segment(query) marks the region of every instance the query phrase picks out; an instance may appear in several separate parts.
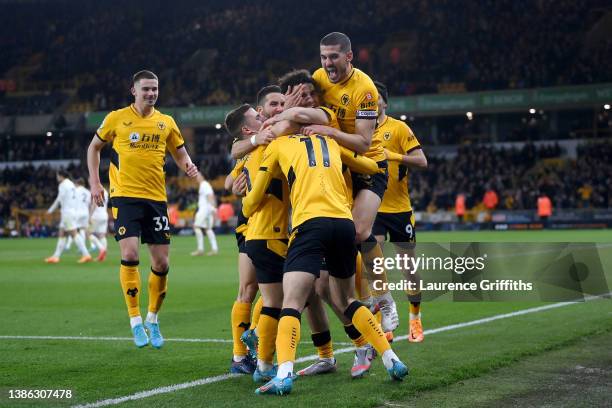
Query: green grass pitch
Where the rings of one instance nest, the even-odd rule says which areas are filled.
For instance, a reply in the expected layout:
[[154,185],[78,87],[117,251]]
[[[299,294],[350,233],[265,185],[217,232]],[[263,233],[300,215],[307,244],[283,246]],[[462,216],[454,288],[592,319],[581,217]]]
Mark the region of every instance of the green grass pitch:
[[[70,406],[132,395],[140,392],[227,374],[232,350],[230,342],[182,342],[169,340],[162,350],[137,349],[130,340],[108,340],[101,337],[129,337],[131,333],[118,279],[118,245],[109,237],[109,256],[104,263],[77,265],[78,256],[74,250],[64,255],[60,264],[47,266],[42,260],[54,251],[55,239],[26,240],[0,240],[0,406]],[[477,378],[531,357],[573,345],[585,338],[612,332],[612,303],[608,300],[596,300],[427,335],[423,344],[410,344],[405,341],[396,342],[393,347],[411,369],[409,378],[400,384],[391,382],[378,358],[368,378],[350,380],[351,353],[338,354],[339,370],[336,374],[297,380],[292,395],[285,397],[256,396],[251,378],[244,376],[186,388],[122,403],[121,406],[225,406],[229,407],[292,406],[369,407],[410,400],[472,378]],[[194,258],[188,255],[195,247],[194,237],[173,238],[168,294],[160,316],[160,325],[165,338],[196,339],[232,339],[229,324],[231,306],[237,291],[236,250],[233,235],[219,236],[220,252],[219,256]],[[418,242],[589,242],[612,243],[612,232],[607,230],[592,231],[553,231],[418,233]],[[427,330],[539,306],[543,303],[511,302],[424,303],[422,310],[424,326]],[[23,400],[9,399],[9,390],[71,389],[72,399]],[[305,319],[298,357],[310,356],[314,353]],[[146,248],[142,246],[141,271],[143,278],[142,312],[146,313],[146,280],[149,264]],[[402,323],[395,335],[407,334],[407,305],[402,296],[395,295]],[[348,341],[338,321],[330,314],[333,341],[344,343]],[[69,336],[98,338],[92,340],[28,339],[14,336]],[[606,272],[612,265],[612,250],[603,248],[601,260]]]

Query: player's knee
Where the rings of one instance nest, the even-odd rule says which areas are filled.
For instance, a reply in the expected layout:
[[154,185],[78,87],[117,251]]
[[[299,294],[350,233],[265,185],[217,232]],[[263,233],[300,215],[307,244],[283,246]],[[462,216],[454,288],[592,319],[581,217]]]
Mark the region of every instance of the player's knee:
[[372,232],[372,228],[366,225],[361,224],[357,224],[355,225],[356,229],[356,242],[360,243],[366,241],[370,236]]
[[139,260],[139,255],[137,250],[124,250],[123,252],[122,250],[121,258],[126,261],[133,262],[138,262]]
[[152,262],[152,268],[156,271],[165,271],[169,269],[169,262],[167,258],[162,258],[160,259],[154,259]]

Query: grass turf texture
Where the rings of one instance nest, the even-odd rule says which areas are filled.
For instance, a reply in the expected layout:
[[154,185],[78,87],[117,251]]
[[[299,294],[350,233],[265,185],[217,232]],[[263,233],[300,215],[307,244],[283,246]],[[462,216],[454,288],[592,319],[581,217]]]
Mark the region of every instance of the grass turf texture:
[[[467,379],[486,375],[493,370],[551,350],[561,349],[591,335],[612,330],[610,300],[599,300],[430,335],[422,344],[395,343],[394,348],[411,368],[410,378],[402,383],[390,383],[379,359],[375,361],[370,378],[351,382],[348,372],[353,354],[338,354],[339,370],[337,374],[298,380],[289,398],[258,397],[253,394],[255,386],[249,377],[236,378],[122,404],[126,406],[280,406],[289,403],[298,406],[378,406],[388,401],[401,400]],[[138,349],[129,341],[33,340],[0,339],[0,406],[64,406],[123,396],[150,389],[227,373],[231,354],[231,343],[183,343],[168,341],[162,350]],[[118,248],[113,241],[107,262],[100,264],[76,265],[77,253],[68,253],[58,265],[46,265],[41,260],[52,252],[56,240],[0,240],[0,291],[0,335],[69,336],[131,336],[118,280]],[[188,255],[195,245],[194,237],[176,237],[172,244],[169,290],[160,318],[162,333],[168,338],[203,338],[230,339],[229,312],[237,290],[236,256],[235,241],[231,235],[219,238],[220,256],[192,258]],[[511,242],[612,242],[612,231],[515,231],[495,232],[418,233],[419,242],[477,241]],[[540,304],[523,302],[469,303],[432,302],[423,306],[425,330],[532,307]],[[70,401],[8,400],[8,389],[72,389],[74,396]],[[313,351],[305,318],[299,356],[312,355]],[[396,295],[402,323],[396,334],[407,333],[407,314],[405,301]],[[330,316],[333,340],[346,342],[347,338],[337,320]],[[141,270],[145,289],[149,263],[143,247]],[[609,251],[601,258],[605,269],[610,270],[612,258]],[[147,297],[141,295],[141,308],[144,313]]]

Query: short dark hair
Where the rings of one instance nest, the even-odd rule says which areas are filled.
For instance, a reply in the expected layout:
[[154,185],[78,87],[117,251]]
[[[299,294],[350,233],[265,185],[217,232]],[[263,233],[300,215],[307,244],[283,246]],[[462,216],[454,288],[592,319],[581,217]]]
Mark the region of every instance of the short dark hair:
[[251,105],[245,103],[229,112],[225,117],[224,124],[227,131],[232,137],[237,138],[241,138],[241,130],[245,122],[245,114],[248,110],[252,108]]
[[388,92],[387,88],[383,83],[378,81],[374,81],[374,85],[375,85],[378,91],[380,97],[382,97],[386,104],[387,102],[388,104]]
[[293,87],[297,85],[308,83],[316,87],[315,83],[311,75],[308,70],[304,69],[299,69],[297,70],[293,70],[287,73],[280,77],[278,81],[280,89],[282,93],[286,93],[289,87]]
[[259,106],[263,106],[263,101],[268,94],[273,93],[282,93],[281,88],[277,85],[269,85],[260,89],[256,97],[256,105]]
[[84,186],[85,185],[85,181],[83,177],[78,177],[78,179],[77,177],[75,181],[76,183],[76,184]]
[[346,34],[339,32],[331,32],[323,37],[320,42],[320,45],[327,46],[340,45],[340,51],[346,53],[351,51],[351,42],[349,38]]
[[57,171],[57,175],[62,177],[65,178],[70,178],[70,175],[68,171],[64,169],[58,169]]
[[134,74],[132,79],[134,84],[140,80],[143,79],[153,79],[158,80],[158,78],[156,74],[151,71],[147,70],[141,70]]

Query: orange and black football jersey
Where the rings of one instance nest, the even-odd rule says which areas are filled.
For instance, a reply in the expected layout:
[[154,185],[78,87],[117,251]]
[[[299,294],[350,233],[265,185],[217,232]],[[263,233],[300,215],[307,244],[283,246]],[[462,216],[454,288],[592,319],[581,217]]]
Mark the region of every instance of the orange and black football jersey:
[[[340,127],[343,132],[355,134],[355,119],[362,119],[376,120],[378,115],[378,92],[373,82],[369,76],[357,68],[352,68],[348,76],[344,81],[337,83],[330,82],[326,72],[322,67],[313,73],[313,78],[321,92],[324,105],[331,109],[336,113]],[[373,136],[370,148],[364,155],[378,162],[385,159],[381,140]]]
[[177,125],[172,117],[155,110],[144,118],[136,111],[135,106],[131,105],[125,108],[110,112],[97,130],[96,134],[103,142],[112,142],[111,163],[109,171],[110,185],[110,197],[124,197],[141,198],[156,201],[167,201],[164,168],[166,150],[175,151],[184,145],[183,138]]
[[[249,215],[245,235],[246,240],[263,239],[286,239],[288,236],[288,222],[289,194],[286,180],[279,169],[273,176],[262,200],[261,206],[253,213]],[[251,190],[254,179],[258,172],[265,152],[268,146],[261,145],[246,155],[241,163],[241,171],[246,175],[247,185],[247,195]]]
[[[396,213],[412,211],[409,193],[409,171],[407,166],[398,161],[388,160],[388,170],[389,174],[387,187],[380,207],[378,212],[385,213]],[[421,148],[418,140],[410,128],[402,121],[387,116],[383,123],[379,124],[375,132],[383,141],[384,148],[392,152],[405,155],[416,149]]]
[[347,191],[342,172],[343,162],[353,170],[361,173],[372,174],[379,171],[377,164],[372,160],[354,153],[338,145],[336,141],[324,135],[313,135],[307,136],[298,134],[276,138],[267,148],[252,190],[243,201],[243,212],[248,216],[261,207],[263,197],[272,179],[280,170],[285,176],[288,182],[290,199],[292,208],[292,229],[308,220],[317,217],[325,217],[353,219],[347,200]]

